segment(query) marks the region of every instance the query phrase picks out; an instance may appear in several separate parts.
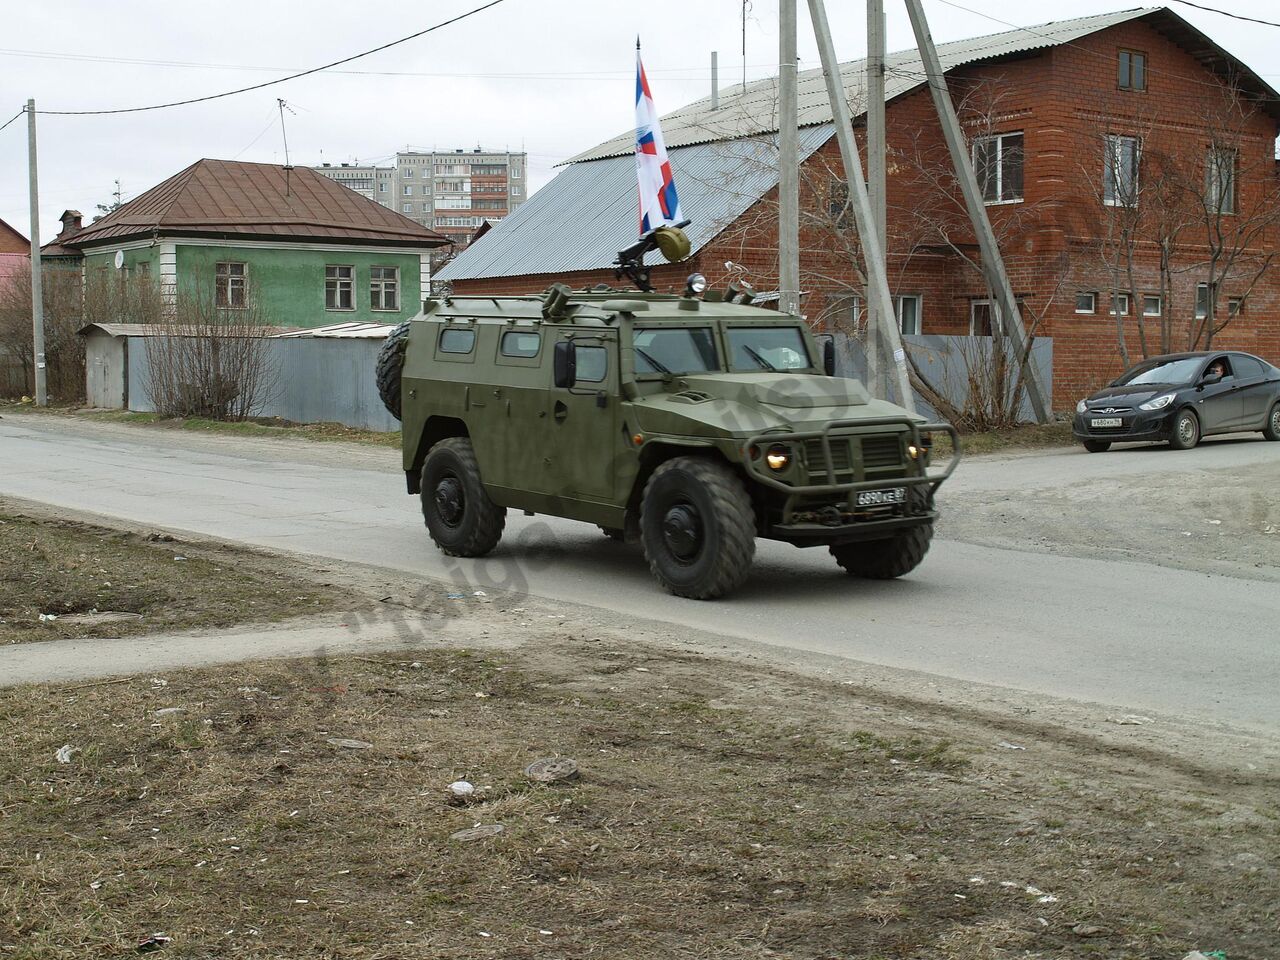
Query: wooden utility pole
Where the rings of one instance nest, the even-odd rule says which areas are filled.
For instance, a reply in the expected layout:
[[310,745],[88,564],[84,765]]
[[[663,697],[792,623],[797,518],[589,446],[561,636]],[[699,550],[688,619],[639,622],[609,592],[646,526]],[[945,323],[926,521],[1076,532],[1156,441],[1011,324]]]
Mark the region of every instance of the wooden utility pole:
[[797,92],[797,49],[796,0],[780,0],[779,111],[779,312],[799,314],[799,230]]
[[[867,152],[867,179],[874,229],[881,250],[887,254],[887,191],[886,168],[887,141],[885,103],[885,76],[884,71],[885,41],[883,0],[867,0],[867,22],[868,52],[866,66]],[[896,314],[883,319],[868,297],[866,335],[866,384],[873,396],[881,396],[880,369],[880,325],[885,322],[896,323]]]
[[42,270],[39,234],[39,206],[37,164],[36,115],[34,98],[27,100],[28,132],[29,185],[32,309],[35,398],[37,406],[47,406],[47,382],[43,315]]
[[972,224],[979,243],[984,277],[997,302],[1002,332],[1008,336],[1019,357],[1023,358],[1021,374],[1030,404],[1038,422],[1042,424],[1049,422],[1051,414],[1045,401],[1045,395],[1027,345],[1026,332],[973,168],[966,143],[948,90],[945,77],[920,0],[905,0],[930,90]]
[[885,255],[874,226],[874,218],[857,146],[823,0],[808,0],[814,30],[822,62],[832,113],[832,118],[848,185],[850,199],[866,265],[869,305],[878,311],[885,345],[891,351],[895,384],[901,396],[901,405],[911,412],[915,411],[914,395],[909,380],[905,355],[894,314],[888,283]]

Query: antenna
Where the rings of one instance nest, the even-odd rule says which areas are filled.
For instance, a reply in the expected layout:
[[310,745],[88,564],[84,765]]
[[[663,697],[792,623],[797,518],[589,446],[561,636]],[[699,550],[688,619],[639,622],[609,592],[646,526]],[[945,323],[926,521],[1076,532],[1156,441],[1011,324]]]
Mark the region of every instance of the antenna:
[[281,128],[285,157],[285,165],[286,169],[291,169],[287,139],[287,134],[284,116],[284,111],[287,109],[292,116],[297,114],[282,98],[277,98],[277,101],[280,113]]

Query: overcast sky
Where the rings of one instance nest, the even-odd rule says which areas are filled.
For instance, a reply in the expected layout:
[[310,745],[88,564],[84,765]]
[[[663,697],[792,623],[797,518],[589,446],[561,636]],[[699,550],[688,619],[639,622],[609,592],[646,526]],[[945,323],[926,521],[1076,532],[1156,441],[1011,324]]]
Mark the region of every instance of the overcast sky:
[[[722,88],[741,80],[744,67],[742,0],[508,0],[470,19],[330,72],[203,104],[114,116],[39,116],[41,240],[52,238],[62,209],[79,208],[89,220],[97,204],[109,202],[117,177],[127,200],[202,157],[284,163],[276,97],[285,98],[294,112],[285,117],[292,163],[382,161],[399,149],[463,147],[528,151],[531,187],[544,185],[557,162],[633,126],[633,53],[636,34],[643,38],[645,64],[660,113],[708,94],[710,51],[719,50]],[[479,5],[482,0],[433,0],[411,4],[367,4],[349,0],[221,0],[217,3],[62,0],[56,4],[7,4],[0,50],[0,124],[34,96],[39,110],[87,110],[133,107],[222,92],[336,60],[420,30]],[[1124,2],[1042,0],[925,0],[935,37],[940,42],[1076,16],[1131,8]],[[1174,3],[1170,6],[1278,86],[1280,29],[1250,24]],[[0,132],[0,216],[25,234],[28,230],[26,117]],[[777,0],[752,0],[746,6],[745,67],[748,80],[777,73]],[[828,0],[839,59],[857,59],[865,54],[865,6],[857,0]],[[886,0],[890,51],[915,46],[902,3]],[[1277,0],[1207,0],[1237,13],[1280,20]],[[800,67],[818,66],[805,1],[800,0]]]

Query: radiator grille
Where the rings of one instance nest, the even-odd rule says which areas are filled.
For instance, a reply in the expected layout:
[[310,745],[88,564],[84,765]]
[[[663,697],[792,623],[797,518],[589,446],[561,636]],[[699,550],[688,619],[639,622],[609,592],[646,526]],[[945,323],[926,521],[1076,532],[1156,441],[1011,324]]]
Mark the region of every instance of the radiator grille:
[[902,467],[902,448],[900,438],[895,434],[863,437],[830,436],[830,450],[835,477],[828,476],[822,441],[818,439],[810,439],[805,442],[805,455],[811,482],[840,482],[866,478],[855,475],[854,464],[856,460],[852,445],[860,442],[862,472],[875,471]]

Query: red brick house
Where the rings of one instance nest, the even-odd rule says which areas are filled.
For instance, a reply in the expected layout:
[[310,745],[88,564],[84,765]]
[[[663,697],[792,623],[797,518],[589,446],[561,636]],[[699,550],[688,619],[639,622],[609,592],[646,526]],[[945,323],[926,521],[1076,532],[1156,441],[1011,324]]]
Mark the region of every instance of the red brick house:
[[30,241],[22,234],[2,219],[0,219],[0,254],[30,254]]
[[[1166,7],[1079,18],[939,46],[1025,322],[1054,343],[1054,404],[1060,410],[1140,356],[1206,345],[1245,349],[1280,363],[1280,265],[1273,265],[1280,229],[1275,148],[1280,126],[1280,96],[1255,73]],[[913,50],[887,60],[889,274],[904,334],[983,334],[999,323],[975,263],[978,251],[957,194],[919,59]],[[687,261],[654,270],[655,286],[676,288],[695,269],[716,285],[744,272],[758,290],[776,286],[776,80],[768,79],[722,92],[718,111],[706,99],[665,116],[663,124],[695,251]],[[609,262],[637,232],[629,132],[578,156],[546,187],[438,275],[458,293],[539,291],[556,281],[578,286],[615,281]],[[821,72],[800,76],[802,309],[816,325],[857,330],[862,312],[857,243],[838,178],[841,168]],[[864,64],[842,64],[843,81],[856,115],[861,113]]]

